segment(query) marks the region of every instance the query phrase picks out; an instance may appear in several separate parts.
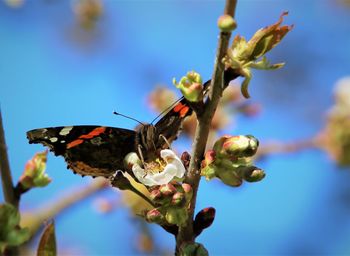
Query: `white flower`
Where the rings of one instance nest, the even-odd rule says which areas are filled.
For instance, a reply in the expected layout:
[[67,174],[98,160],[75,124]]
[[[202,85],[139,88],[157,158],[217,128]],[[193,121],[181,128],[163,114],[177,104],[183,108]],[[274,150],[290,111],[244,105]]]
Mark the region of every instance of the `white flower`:
[[[136,178],[142,183],[147,186],[161,185],[166,184],[173,180],[176,177],[181,179],[184,175],[186,170],[182,163],[180,159],[173,151],[168,149],[163,149],[160,153],[161,158],[165,161],[165,167],[161,162],[160,164],[161,160],[151,163],[146,164],[146,168],[144,169],[140,166],[140,161],[133,161],[132,170]],[[156,166],[159,172],[152,171],[152,166]],[[131,153],[133,158],[135,157],[136,153]]]

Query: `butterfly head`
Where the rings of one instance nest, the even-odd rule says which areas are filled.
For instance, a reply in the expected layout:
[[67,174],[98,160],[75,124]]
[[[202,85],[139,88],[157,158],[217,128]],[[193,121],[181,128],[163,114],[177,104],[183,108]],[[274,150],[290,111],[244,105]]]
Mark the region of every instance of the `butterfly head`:
[[137,143],[138,143],[138,146],[141,146],[143,152],[155,152],[157,148],[155,142],[157,138],[157,133],[156,128],[154,125],[148,124],[144,124],[146,125],[141,125],[139,128]]

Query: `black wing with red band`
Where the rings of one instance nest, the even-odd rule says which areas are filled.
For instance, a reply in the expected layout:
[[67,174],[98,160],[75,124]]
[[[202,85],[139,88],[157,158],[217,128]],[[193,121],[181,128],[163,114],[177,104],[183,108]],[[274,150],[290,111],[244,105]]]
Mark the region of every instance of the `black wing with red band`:
[[[62,155],[65,159],[70,169],[82,175],[110,177],[115,171],[124,169],[123,161],[126,154],[130,152],[137,152],[138,148],[138,137],[142,135],[132,130],[119,128],[99,126],[64,126],[60,127],[55,127],[31,130],[26,133],[30,143],[39,143],[49,147],[56,155]],[[163,135],[170,143],[175,140],[183,122],[184,118],[190,115],[193,111],[188,107],[186,99],[183,99],[177,104],[155,124],[156,133],[153,139],[156,148],[163,148],[166,143],[159,135]]]

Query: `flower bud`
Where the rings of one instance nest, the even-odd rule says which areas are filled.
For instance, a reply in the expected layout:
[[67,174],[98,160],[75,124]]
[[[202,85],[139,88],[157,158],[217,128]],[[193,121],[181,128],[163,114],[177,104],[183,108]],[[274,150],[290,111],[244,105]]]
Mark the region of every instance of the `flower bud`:
[[150,196],[151,200],[156,202],[160,201],[163,197],[163,195],[160,191],[159,189],[155,189],[150,192]]
[[237,24],[235,20],[232,16],[225,14],[226,15],[221,15],[218,20],[218,25],[219,29],[223,32],[230,32],[236,28],[237,26]]
[[237,174],[245,180],[249,182],[256,182],[262,180],[265,176],[265,174],[263,170],[258,168],[254,166],[241,166],[237,168],[236,167],[235,171]]
[[237,175],[233,170],[229,170],[220,168],[218,168],[216,172],[216,176],[222,180],[225,184],[230,186],[237,187],[241,185],[242,183],[242,178]]
[[184,205],[186,202],[185,194],[181,192],[178,192],[174,194],[172,198],[171,203],[173,206],[177,206],[179,207],[184,206]]
[[50,183],[51,181],[46,172],[47,151],[46,151],[35,154],[35,156],[26,163],[25,168],[19,180],[19,184],[25,189],[29,189],[35,187],[43,187]]
[[159,189],[160,192],[165,196],[170,196],[176,193],[177,190],[173,184],[169,183],[167,184],[161,185]]
[[183,152],[181,156],[181,160],[186,169],[189,167],[190,161],[191,159],[191,155],[186,151],[184,152]]
[[211,207],[210,207],[202,209],[200,212],[197,213],[197,214],[194,221],[194,231],[196,236],[197,236],[205,229],[209,227],[213,223],[215,216],[215,208]]
[[145,218],[147,222],[156,223],[162,223],[164,221],[164,217],[162,213],[156,208],[155,208],[151,210],[150,210],[146,213],[146,217]]
[[215,143],[214,148],[214,149],[219,156],[220,157],[249,157],[253,156],[256,152],[258,148],[259,143],[257,139],[254,137],[250,135],[242,136],[244,135],[241,135],[237,136],[225,136],[221,138]]
[[178,84],[174,78],[173,82],[176,87],[179,88],[186,99],[191,102],[195,102],[202,101],[203,99],[203,88],[201,76],[197,73],[193,71],[189,72],[188,72],[186,76],[182,77],[179,83]]
[[202,167],[203,167],[207,166],[211,164],[215,161],[216,157],[216,154],[214,150],[208,150],[205,154],[204,160],[202,162]]
[[165,218],[168,223],[173,224],[180,226],[181,226],[186,223],[188,216],[187,210],[183,208],[177,208],[171,207],[169,208],[168,208],[166,213]]

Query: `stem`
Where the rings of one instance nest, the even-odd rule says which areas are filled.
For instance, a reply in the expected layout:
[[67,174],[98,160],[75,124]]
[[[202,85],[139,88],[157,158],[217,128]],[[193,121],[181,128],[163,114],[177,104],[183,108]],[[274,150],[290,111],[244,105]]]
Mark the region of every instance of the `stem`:
[[2,187],[5,201],[6,202],[13,205],[14,206],[18,209],[19,201],[16,197],[12,179],[10,167],[8,158],[7,149],[4,130],[2,120],[1,109],[0,111],[0,170],[2,183]]
[[[213,74],[209,91],[208,99],[206,100],[203,112],[196,112],[197,116],[197,125],[194,142],[192,147],[193,149],[192,156],[185,181],[191,185],[193,190],[193,196],[190,203],[188,222],[183,226],[179,227],[179,231],[176,237],[176,254],[178,254],[182,245],[189,242],[194,242],[195,238],[195,235],[193,231],[193,220],[198,189],[200,181],[200,167],[207,141],[209,132],[210,124],[225,86],[223,82],[224,80],[224,65],[222,62],[223,57],[225,56],[228,48],[231,33],[225,32],[221,32],[219,37]],[[226,0],[226,3],[224,13],[234,17],[234,12],[237,4],[237,0]]]

